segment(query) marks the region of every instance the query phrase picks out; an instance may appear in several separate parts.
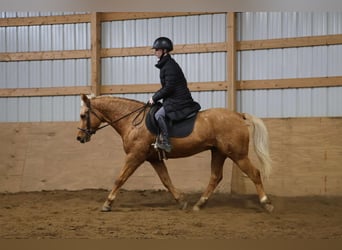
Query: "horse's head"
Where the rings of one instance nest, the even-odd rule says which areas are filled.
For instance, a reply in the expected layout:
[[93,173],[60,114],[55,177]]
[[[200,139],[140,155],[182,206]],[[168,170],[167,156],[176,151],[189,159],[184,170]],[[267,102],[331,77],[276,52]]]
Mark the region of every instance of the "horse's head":
[[83,93],[81,96],[82,104],[80,112],[80,123],[78,128],[79,130],[77,134],[77,140],[82,143],[88,142],[93,134],[95,134],[102,121],[102,120],[97,112],[92,109],[91,103],[89,98],[85,95]]

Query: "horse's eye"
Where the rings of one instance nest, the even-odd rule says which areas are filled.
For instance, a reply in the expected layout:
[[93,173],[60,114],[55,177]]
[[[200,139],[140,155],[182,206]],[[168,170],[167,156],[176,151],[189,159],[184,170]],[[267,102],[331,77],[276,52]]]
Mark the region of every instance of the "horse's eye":
[[80,117],[81,119],[85,119],[86,117],[86,115],[85,114],[81,114]]

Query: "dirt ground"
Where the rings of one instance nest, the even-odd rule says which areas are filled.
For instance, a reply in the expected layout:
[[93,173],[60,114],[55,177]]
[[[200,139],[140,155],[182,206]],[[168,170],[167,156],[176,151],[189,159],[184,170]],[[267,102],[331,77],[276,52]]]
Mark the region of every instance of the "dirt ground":
[[[179,210],[177,205],[168,192],[148,190],[140,191],[128,191],[122,190],[118,196],[112,211],[108,213],[100,212],[101,207],[109,191],[103,190],[83,190],[81,191],[50,191],[9,194],[0,194],[0,239],[77,239],[81,238],[94,239],[338,239],[342,239],[342,197],[301,197],[291,198],[270,196],[275,206],[275,211],[271,215],[263,211],[259,206],[256,196],[239,196],[220,193],[215,193],[202,211],[195,212],[190,209],[186,210]],[[187,194],[188,203],[193,205],[201,195],[199,193]]]

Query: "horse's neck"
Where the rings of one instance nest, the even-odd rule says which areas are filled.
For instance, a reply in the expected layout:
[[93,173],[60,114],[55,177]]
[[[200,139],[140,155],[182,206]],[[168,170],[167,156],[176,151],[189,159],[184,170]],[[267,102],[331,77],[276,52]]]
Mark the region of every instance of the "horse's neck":
[[[130,113],[137,108],[136,103],[131,102],[128,100],[112,98],[100,98],[95,101],[94,99],[94,107],[103,115],[107,122],[111,122],[112,127],[121,135],[125,134],[130,126],[132,119],[132,115],[128,115]],[[127,115],[129,116],[123,117]]]

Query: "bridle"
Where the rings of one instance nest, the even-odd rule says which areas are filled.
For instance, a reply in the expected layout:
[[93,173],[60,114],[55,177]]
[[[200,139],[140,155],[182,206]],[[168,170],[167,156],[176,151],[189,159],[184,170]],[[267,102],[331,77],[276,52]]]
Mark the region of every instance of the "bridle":
[[[86,112],[86,127],[85,129],[79,128],[77,128],[88,135],[89,137],[94,134],[99,130],[104,128],[117,122],[137,112],[139,112],[133,120],[132,122],[133,126],[136,126],[140,124],[143,120],[145,116],[147,107],[149,106],[149,103],[147,103],[135,110],[127,114],[126,114],[119,118],[113,121],[109,121],[104,118],[100,118],[98,114],[91,108],[91,106],[90,102],[86,104],[88,109]],[[90,113],[94,114],[101,122],[104,120],[108,123],[106,124],[95,129],[94,130],[91,126],[90,117]],[[142,119],[137,122],[136,121],[138,117],[139,117],[142,112],[143,114]]]
[[79,128],[78,129],[85,133],[90,137],[91,135],[95,134],[98,129],[93,129],[91,126],[90,117],[90,113],[94,114],[101,122],[103,120],[96,114],[97,113],[93,111],[90,105],[90,102],[89,105],[87,104],[88,111],[87,109],[86,114],[86,127],[85,129]]

